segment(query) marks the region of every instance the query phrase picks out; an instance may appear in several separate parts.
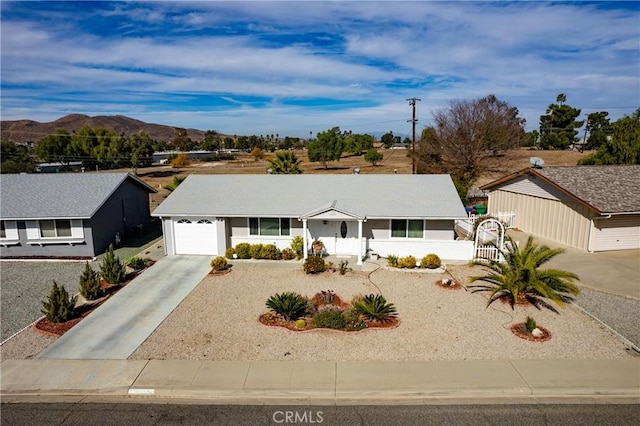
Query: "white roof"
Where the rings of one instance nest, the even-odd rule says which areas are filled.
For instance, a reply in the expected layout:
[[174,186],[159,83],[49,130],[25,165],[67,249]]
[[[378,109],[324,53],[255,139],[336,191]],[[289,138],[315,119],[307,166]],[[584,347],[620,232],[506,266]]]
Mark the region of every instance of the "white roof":
[[363,174],[339,175],[265,175],[191,175],[154,211],[153,216],[166,217],[193,217],[204,216],[237,217],[255,216],[266,217],[309,217],[332,209],[359,218],[412,218],[435,219],[459,219],[467,217],[464,207],[449,175],[401,175]]

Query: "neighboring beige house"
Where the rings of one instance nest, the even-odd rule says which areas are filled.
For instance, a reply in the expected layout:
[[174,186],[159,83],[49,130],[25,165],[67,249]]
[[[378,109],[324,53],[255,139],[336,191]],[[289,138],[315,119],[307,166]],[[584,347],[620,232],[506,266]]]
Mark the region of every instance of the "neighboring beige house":
[[620,166],[585,166],[530,168],[524,169],[487,184],[479,188],[489,191],[488,212],[515,211],[515,227],[525,232],[572,247],[591,252],[615,250],[640,249],[640,165]]

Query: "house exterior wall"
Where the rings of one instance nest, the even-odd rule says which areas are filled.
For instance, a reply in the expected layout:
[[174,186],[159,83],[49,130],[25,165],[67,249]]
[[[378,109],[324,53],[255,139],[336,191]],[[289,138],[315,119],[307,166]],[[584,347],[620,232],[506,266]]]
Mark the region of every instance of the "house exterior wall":
[[127,236],[135,232],[137,226],[147,226],[150,221],[149,195],[146,190],[129,180],[125,180],[99,209],[90,220],[90,226],[93,230],[93,244],[96,255],[106,251],[110,243],[115,243],[115,236],[117,232],[122,242],[126,240]]
[[589,244],[591,221],[594,215],[592,211],[581,204],[565,200],[561,200],[557,197],[542,197],[508,191],[501,188],[490,192],[489,197],[489,214],[494,214],[499,211],[514,211],[515,215],[514,227],[531,234],[586,251],[589,249]]
[[39,225],[37,220],[31,220],[27,221],[23,220],[14,221],[17,229],[17,241],[11,238],[11,242],[0,240],[0,257],[6,258],[21,257],[94,257],[94,249],[92,243],[92,230],[88,220],[74,219],[72,222],[72,237],[66,238],[58,238],[44,239],[40,237],[40,232]]

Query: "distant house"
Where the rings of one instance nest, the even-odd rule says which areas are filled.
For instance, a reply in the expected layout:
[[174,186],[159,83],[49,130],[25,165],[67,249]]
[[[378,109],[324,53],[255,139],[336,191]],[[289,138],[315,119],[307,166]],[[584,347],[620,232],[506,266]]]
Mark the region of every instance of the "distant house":
[[412,255],[418,258],[434,252],[444,259],[466,261],[472,258],[473,242],[455,240],[454,221],[468,217],[450,177],[446,175],[266,175],[190,175],[152,214],[162,219],[167,255],[186,254],[224,255],[226,248],[233,247],[242,242],[253,244],[274,244],[281,249],[289,247],[294,236],[303,236],[306,257],[310,250],[312,241],[319,238],[324,244],[326,253],[339,256],[356,256],[359,264],[369,251],[384,256],[392,254],[401,256]]
[[149,194],[156,191],[138,178],[126,173],[62,173],[58,174],[30,174],[2,175],[0,182],[0,257],[5,258],[36,257],[92,257],[105,251],[110,243],[124,240],[128,232],[146,226],[150,221]]
[[489,214],[500,211],[515,211],[514,226],[526,232],[572,247],[591,252],[598,251],[640,249],[640,165],[624,166],[590,166],[527,168],[487,184],[479,188],[489,191]]
[[36,166],[35,171],[39,173],[58,173],[68,171],[80,171],[83,167],[82,162],[78,161],[73,161],[64,164],[60,162],[48,163],[41,163]]

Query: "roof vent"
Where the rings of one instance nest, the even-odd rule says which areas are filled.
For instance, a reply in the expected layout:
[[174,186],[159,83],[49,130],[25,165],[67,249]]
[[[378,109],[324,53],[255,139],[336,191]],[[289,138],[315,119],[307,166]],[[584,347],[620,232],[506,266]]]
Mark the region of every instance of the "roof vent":
[[540,158],[536,157],[532,157],[529,159],[530,165],[531,163],[532,168],[541,169],[544,164],[544,160]]
[[357,167],[353,169],[353,174],[359,174],[360,172],[360,168]]

